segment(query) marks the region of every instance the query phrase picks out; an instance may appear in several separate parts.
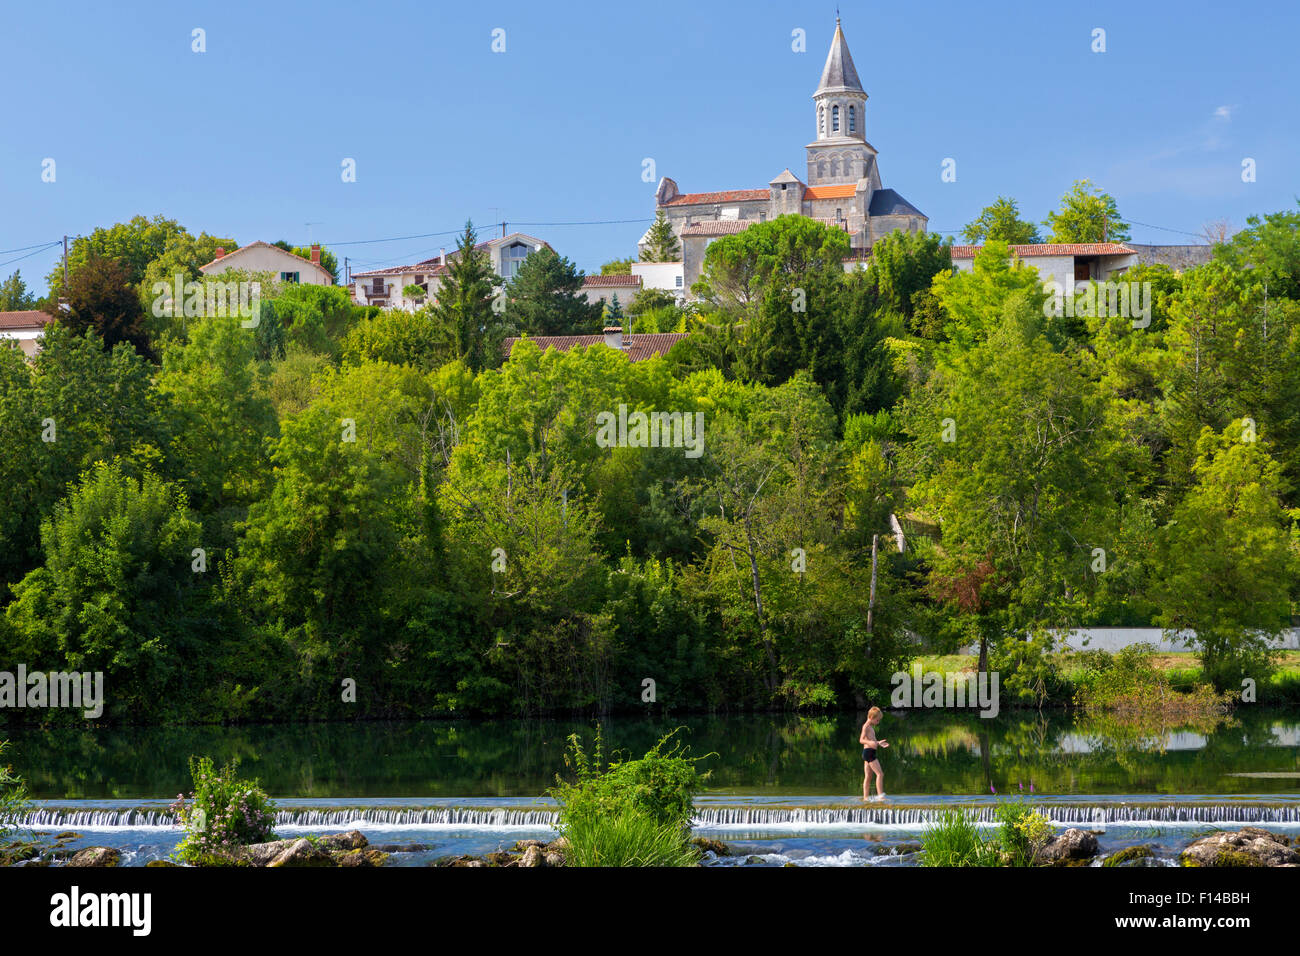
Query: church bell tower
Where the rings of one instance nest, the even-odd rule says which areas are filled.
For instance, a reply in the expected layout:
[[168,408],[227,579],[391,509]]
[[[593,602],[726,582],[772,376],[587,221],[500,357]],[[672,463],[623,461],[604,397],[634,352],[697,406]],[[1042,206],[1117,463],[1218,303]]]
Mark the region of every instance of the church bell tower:
[[865,107],[867,99],[837,16],[835,32],[819,84],[814,94],[816,140],[807,145],[807,182],[809,186],[855,184],[864,178],[869,181],[868,189],[881,189],[876,163],[876,151],[865,139]]

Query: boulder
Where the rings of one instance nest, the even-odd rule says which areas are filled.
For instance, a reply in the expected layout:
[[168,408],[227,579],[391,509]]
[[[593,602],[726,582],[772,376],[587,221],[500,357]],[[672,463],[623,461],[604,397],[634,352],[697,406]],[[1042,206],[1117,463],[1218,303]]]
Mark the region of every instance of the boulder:
[[566,863],[565,858],[562,853],[553,850],[544,853],[544,859],[546,867],[563,867]]
[[179,865],[169,860],[161,859],[152,860],[145,864],[145,868],[174,868]]
[[697,837],[690,842],[703,852],[712,852],[717,856],[721,857],[729,855],[729,848],[724,842],[703,837]]
[[267,866],[292,846],[297,841],[285,839],[264,843],[247,845],[238,851],[239,856],[253,866]]
[[4,845],[0,845],[0,866],[9,866],[32,859],[40,855],[41,849],[37,844],[23,841],[13,841]]
[[341,867],[377,867],[385,865],[389,854],[373,848],[363,848],[335,853],[333,857],[336,864]]
[[401,844],[393,843],[371,844],[370,849],[382,852],[388,854],[395,853],[424,852],[429,849],[428,845],[419,843]]
[[63,841],[77,839],[81,839],[81,834],[71,831],[62,831],[54,836],[55,841]]
[[266,865],[268,868],[285,867],[329,866],[334,863],[328,852],[313,844],[309,840],[302,838],[295,841]]
[[359,830],[355,830],[322,836],[316,840],[316,845],[327,852],[362,849],[368,846],[368,840]]
[[535,847],[543,850],[547,844],[543,841],[532,839],[516,841],[512,849],[515,852],[524,852],[531,847]]
[[544,855],[540,846],[528,846],[524,852],[522,859],[519,860],[518,865],[524,867],[542,867],[546,865]]
[[90,847],[81,850],[74,854],[65,865],[69,867],[117,867],[120,862],[120,855],[118,849],[102,847]]
[[1076,865],[1095,856],[1099,850],[1096,838],[1091,832],[1075,828],[1070,828],[1049,841],[1037,852],[1036,861],[1043,864],[1057,866],[1065,866]]
[[1139,845],[1122,849],[1108,856],[1102,863],[1102,867],[1135,866],[1143,866],[1150,865],[1155,856],[1154,849],[1148,845]]
[[1191,867],[1281,867],[1300,866],[1300,853],[1288,845],[1287,838],[1256,827],[1247,827],[1238,831],[1217,833],[1196,840],[1183,850],[1179,858],[1180,865]]

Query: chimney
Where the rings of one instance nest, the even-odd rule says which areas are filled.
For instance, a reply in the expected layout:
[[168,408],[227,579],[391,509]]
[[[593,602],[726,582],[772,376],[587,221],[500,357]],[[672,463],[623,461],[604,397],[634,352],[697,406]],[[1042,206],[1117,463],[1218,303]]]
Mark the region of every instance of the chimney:
[[311,263],[320,264],[321,258],[321,248],[319,244],[311,244]]
[[215,257],[215,259],[222,259],[225,255],[225,247],[217,247]]
[[439,261],[441,265],[446,265],[446,251],[444,246],[440,250],[440,254]]
[[608,347],[622,350],[624,347],[624,340],[622,326],[608,326],[603,329],[604,343]]

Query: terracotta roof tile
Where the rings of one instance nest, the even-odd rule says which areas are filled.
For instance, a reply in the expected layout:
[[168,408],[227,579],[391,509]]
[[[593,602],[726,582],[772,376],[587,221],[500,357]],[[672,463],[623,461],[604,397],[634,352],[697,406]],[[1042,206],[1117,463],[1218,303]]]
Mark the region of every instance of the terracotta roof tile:
[[[1135,250],[1121,243],[1077,243],[1073,244],[1052,243],[1012,245],[1008,248],[1017,257],[1115,255],[1137,254]],[[952,259],[971,259],[982,249],[983,245],[953,245],[951,252]]]
[[691,224],[682,228],[680,235],[684,237],[703,237],[729,235],[742,232],[757,221],[755,220],[711,220]]
[[52,321],[52,316],[42,311],[36,310],[22,310],[20,311],[0,311],[0,330],[7,330],[26,329],[38,327],[42,327]]
[[669,206],[701,204],[712,204],[730,202],[767,200],[771,197],[768,189],[751,189],[685,194],[680,194],[664,204]]
[[626,274],[619,274],[617,275],[600,275],[586,276],[583,281],[583,288],[618,287],[634,287],[639,288],[641,284],[641,276]]

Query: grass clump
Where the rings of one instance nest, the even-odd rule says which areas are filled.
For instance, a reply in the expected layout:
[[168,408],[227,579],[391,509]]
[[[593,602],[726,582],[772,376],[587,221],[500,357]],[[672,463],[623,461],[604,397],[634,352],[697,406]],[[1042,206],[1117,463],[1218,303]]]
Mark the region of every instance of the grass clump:
[[922,865],[930,867],[986,867],[999,865],[999,858],[996,844],[983,838],[980,833],[973,813],[963,807],[941,811],[936,821],[922,833]]
[[677,741],[669,748],[676,731],[664,736],[639,760],[615,760],[603,766],[603,740],[598,727],[592,753],[588,755],[578,735],[572,735],[565,763],[573,778],[567,780],[557,775],[557,784],[550,793],[560,803],[559,830],[567,843],[565,864],[575,866],[689,866],[697,864],[700,854],[689,842],[694,796],[702,789],[705,777],[696,767],[701,758],[691,757],[686,746]]

